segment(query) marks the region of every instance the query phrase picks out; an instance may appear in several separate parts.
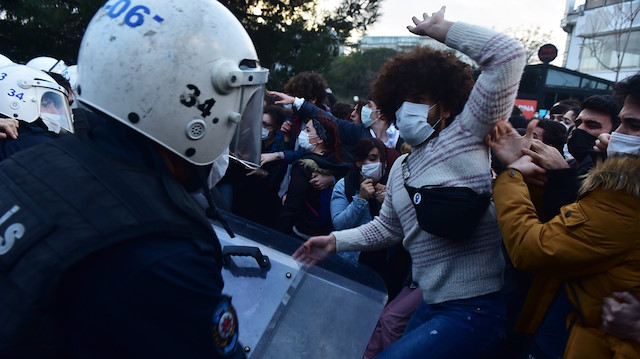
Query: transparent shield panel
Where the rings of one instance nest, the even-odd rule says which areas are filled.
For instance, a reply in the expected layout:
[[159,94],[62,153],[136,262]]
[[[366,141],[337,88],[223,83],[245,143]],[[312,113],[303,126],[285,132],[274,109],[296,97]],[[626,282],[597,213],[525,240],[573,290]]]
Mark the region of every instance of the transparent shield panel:
[[40,116],[45,122],[50,121],[57,122],[61,128],[69,132],[73,132],[73,125],[70,108],[69,109],[68,100],[65,95],[58,91],[49,90],[41,90],[42,94],[40,97],[40,108],[39,110]]
[[239,160],[248,167],[259,167],[261,150],[261,134],[263,103],[264,91],[263,87],[243,87],[243,99],[250,95],[250,97],[242,113],[242,117],[241,121],[237,127],[236,132],[232,140],[229,148],[232,156]]
[[[223,265],[224,293],[232,297],[232,302],[238,314],[239,328],[239,341],[248,358],[301,358],[310,359],[341,358],[361,358],[387,300],[387,292],[381,277],[370,268],[346,262],[334,254],[316,266],[309,269],[294,261],[291,255],[301,244],[299,240],[225,212],[221,212],[234,232],[233,238],[216,223],[211,222],[223,250]],[[268,260],[269,266],[260,266],[265,256]],[[240,248],[248,251],[244,254]]]

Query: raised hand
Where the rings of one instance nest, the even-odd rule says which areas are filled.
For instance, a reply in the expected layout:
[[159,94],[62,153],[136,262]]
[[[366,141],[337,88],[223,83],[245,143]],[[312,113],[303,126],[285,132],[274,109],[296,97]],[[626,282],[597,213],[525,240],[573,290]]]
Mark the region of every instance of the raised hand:
[[373,180],[369,179],[367,179],[362,182],[361,181],[358,197],[363,199],[368,200],[374,196],[376,192],[375,186],[374,185]]
[[491,134],[487,136],[486,142],[496,156],[503,164],[507,165],[519,159],[523,154],[522,148],[530,148],[533,137],[533,132],[538,122],[537,120],[533,120],[529,123],[525,136],[521,136],[505,119],[497,122]]
[[293,104],[295,99],[294,97],[282,92],[274,91],[268,91],[269,96],[270,95],[274,95],[280,98],[280,100],[276,101],[275,100],[275,104],[282,105],[289,104]]
[[611,137],[611,133],[603,133],[598,136],[598,137],[593,148],[595,151],[606,152]]
[[523,153],[531,157],[536,164],[543,168],[548,170],[569,168],[569,165],[556,148],[545,144],[542,141],[534,139],[531,144],[531,149],[524,148],[522,149]]
[[414,34],[432,37],[434,39],[444,43],[446,39],[446,36],[450,28],[453,24],[453,22],[444,19],[446,7],[444,5],[439,11],[435,12],[430,16],[426,13],[423,14],[423,19],[421,20],[414,16],[412,20],[415,26],[407,26],[408,30]]

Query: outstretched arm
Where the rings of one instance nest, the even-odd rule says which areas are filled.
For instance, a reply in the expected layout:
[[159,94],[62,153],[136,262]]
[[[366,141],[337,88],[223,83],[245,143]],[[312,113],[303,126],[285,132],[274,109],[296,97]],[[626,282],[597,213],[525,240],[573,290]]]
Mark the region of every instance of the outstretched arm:
[[453,23],[444,19],[445,6],[430,16],[423,14],[423,20],[413,17],[414,26],[409,26],[408,30],[415,34],[429,36],[465,54],[475,61],[482,69],[482,73],[479,77],[458,120],[464,129],[482,141],[490,132],[497,121],[508,117],[512,109],[516,96],[520,79],[525,63],[525,50],[517,40],[489,29],[460,22]]

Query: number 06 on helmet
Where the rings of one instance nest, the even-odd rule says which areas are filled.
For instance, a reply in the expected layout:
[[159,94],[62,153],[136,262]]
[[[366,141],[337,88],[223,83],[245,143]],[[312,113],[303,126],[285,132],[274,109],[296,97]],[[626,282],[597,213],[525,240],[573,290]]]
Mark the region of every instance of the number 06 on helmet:
[[264,86],[268,78],[268,70],[260,67],[252,41],[238,20],[224,6],[213,0],[109,0],[95,15],[88,26],[81,44],[78,60],[78,100],[85,105],[123,123],[196,165],[209,165],[231,144],[231,150],[237,157],[259,163],[261,121]]

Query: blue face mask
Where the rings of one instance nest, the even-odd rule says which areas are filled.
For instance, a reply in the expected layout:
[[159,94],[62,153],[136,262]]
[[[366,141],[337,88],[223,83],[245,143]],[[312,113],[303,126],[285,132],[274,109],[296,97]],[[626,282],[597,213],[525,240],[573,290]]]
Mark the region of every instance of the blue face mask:
[[371,120],[371,115],[374,111],[371,109],[365,106],[363,106],[361,110],[361,120],[363,125],[368,128],[376,121],[372,119]]
[[375,182],[381,181],[380,180],[382,176],[382,164],[379,162],[374,162],[376,163],[364,164],[362,165],[361,170],[361,174],[364,179],[371,179]]
[[261,140],[265,140],[269,137],[270,131],[263,127],[261,130]]
[[400,134],[407,144],[414,146],[420,145],[428,139],[435,131],[434,127],[438,125],[441,119],[441,117],[432,127],[427,121],[429,110],[436,106],[431,106],[424,104],[418,104],[405,101],[402,105],[396,112],[396,126],[400,132]]
[[316,144],[312,144],[309,142],[310,138],[314,138],[318,136],[309,136],[307,132],[303,131],[301,131],[298,137],[299,144],[301,148],[306,150],[310,152],[314,151],[316,147]]
[[618,155],[627,155],[640,156],[640,137],[638,136],[630,135],[614,132],[610,136],[610,141],[607,148],[607,156],[612,157]]

